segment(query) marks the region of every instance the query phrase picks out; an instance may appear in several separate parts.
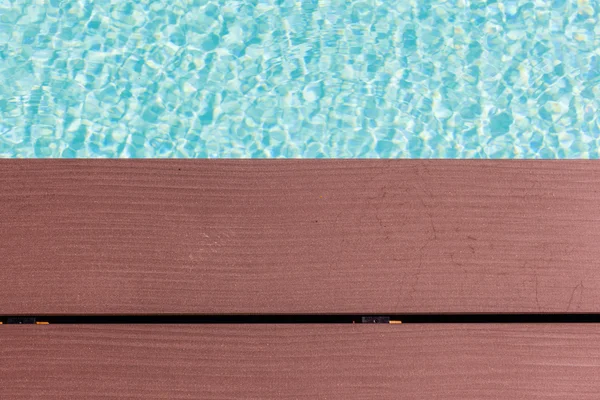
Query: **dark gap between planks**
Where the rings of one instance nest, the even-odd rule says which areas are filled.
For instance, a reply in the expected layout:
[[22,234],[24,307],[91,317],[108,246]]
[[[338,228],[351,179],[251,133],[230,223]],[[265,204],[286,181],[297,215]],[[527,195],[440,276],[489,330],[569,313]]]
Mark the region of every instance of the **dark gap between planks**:
[[321,314],[250,314],[210,315],[206,314],[198,315],[183,314],[109,315],[0,315],[0,322],[4,324],[175,324],[341,324],[364,323],[384,323],[455,324],[540,323],[600,323],[600,313],[522,313],[516,314],[470,313],[468,314]]

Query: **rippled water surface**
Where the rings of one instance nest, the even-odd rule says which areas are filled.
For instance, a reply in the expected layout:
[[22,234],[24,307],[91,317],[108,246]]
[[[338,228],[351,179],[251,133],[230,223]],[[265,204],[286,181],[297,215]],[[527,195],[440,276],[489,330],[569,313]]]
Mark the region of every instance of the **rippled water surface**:
[[497,158],[530,157],[599,157],[600,49],[600,0],[297,0],[137,0],[0,0],[0,157],[476,157]]

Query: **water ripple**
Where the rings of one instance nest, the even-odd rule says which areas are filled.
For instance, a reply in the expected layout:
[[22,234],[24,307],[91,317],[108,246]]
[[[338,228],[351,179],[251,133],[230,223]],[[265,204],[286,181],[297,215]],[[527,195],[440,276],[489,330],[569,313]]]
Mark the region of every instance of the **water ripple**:
[[0,116],[0,157],[326,157],[599,158],[600,54],[600,4],[597,0],[505,1],[469,0],[217,0],[113,0],[49,1],[16,0],[0,3]]

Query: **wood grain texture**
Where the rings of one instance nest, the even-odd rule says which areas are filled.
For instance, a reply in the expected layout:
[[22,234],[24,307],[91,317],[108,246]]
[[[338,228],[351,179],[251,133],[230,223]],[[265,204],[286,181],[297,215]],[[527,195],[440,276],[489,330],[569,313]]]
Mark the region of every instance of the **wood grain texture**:
[[411,325],[389,326],[378,325],[246,326],[137,326],[133,325],[99,326],[13,326],[0,328],[0,379],[3,399],[37,398],[222,399],[480,399],[597,399],[600,392],[600,328],[596,325]]
[[0,310],[4,313],[250,313],[473,312],[600,312],[600,163],[592,161],[366,160],[0,160]]

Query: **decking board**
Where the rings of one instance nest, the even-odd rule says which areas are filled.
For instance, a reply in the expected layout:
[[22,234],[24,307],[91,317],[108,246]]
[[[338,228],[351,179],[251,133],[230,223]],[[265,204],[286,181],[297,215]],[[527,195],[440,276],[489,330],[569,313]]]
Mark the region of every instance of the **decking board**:
[[591,161],[485,160],[0,160],[0,311],[6,314],[38,313],[304,313],[477,312],[600,312],[600,163]]
[[600,392],[600,330],[597,325],[541,325],[297,325],[257,325],[251,326],[105,325],[3,326],[0,330],[0,377],[3,398],[12,399],[38,398],[219,399],[399,399],[597,399]]

